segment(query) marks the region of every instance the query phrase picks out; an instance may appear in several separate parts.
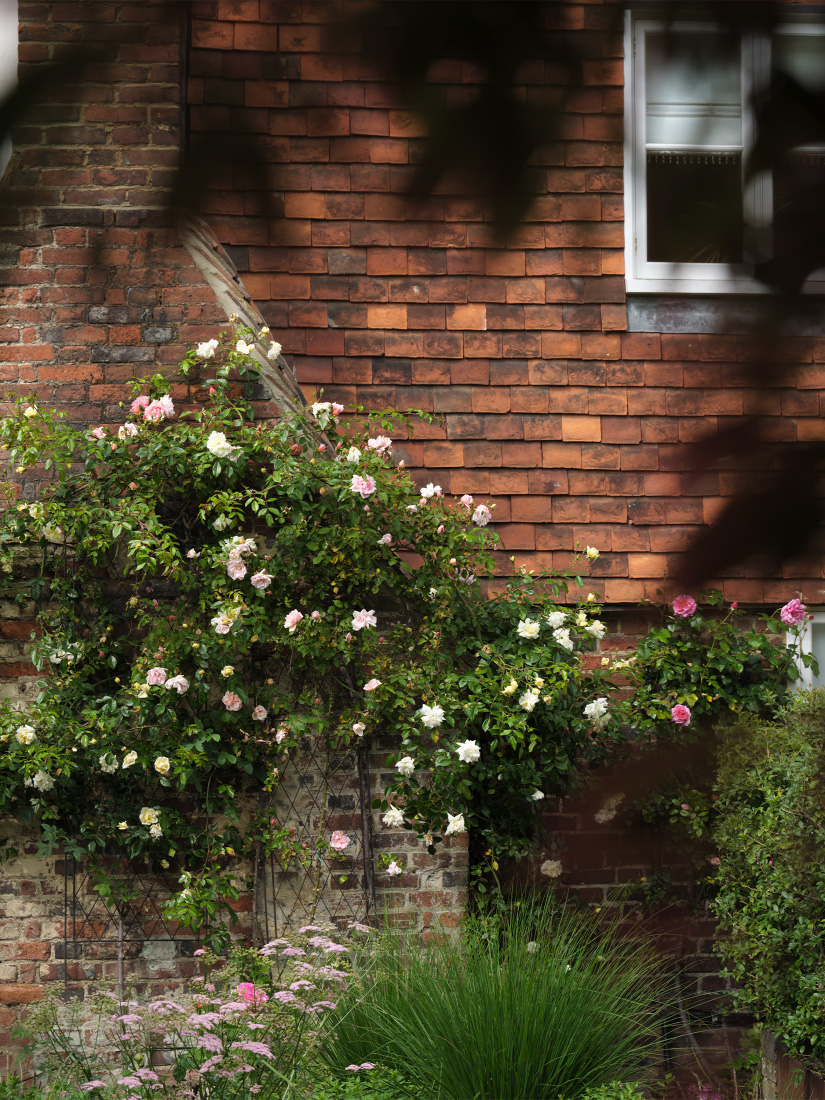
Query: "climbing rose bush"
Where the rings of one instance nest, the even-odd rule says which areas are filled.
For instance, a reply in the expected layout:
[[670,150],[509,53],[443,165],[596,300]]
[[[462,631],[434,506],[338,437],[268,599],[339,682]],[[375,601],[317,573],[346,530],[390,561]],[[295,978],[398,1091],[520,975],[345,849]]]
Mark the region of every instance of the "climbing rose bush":
[[501,598],[486,600],[479,580],[492,574],[491,507],[470,497],[448,498],[439,484],[417,485],[393,456],[392,437],[406,436],[415,426],[397,415],[351,415],[341,439],[343,406],[320,400],[300,411],[261,421],[241,392],[256,377],[249,354],[257,335],[238,327],[231,336],[197,346],[180,365],[184,374],[205,372],[200,404],[184,408],[160,375],[138,383],[121,422],[80,429],[42,406],[28,405],[0,422],[0,441],[18,472],[37,486],[37,500],[12,499],[0,515],[0,557],[18,600],[33,601],[38,630],[30,652],[41,677],[37,696],[24,713],[7,704],[0,717],[0,811],[40,822],[43,853],[61,846],[78,857],[96,859],[100,892],[113,892],[101,854],[139,857],[181,879],[168,913],[195,927],[218,922],[217,907],[237,895],[230,857],[261,842],[282,856],[332,867],[349,837],[318,835],[315,852],[298,851],[287,826],[269,811],[241,825],[237,796],[245,788],[277,792],[283,765],[304,736],[323,737],[335,750],[360,746],[381,730],[398,735],[403,749],[388,762],[397,775],[379,806],[385,828],[412,828],[427,846],[477,827],[491,853],[524,851],[535,828],[536,794],[560,792],[621,734],[610,710],[601,708],[611,689],[604,670],[588,671],[583,658],[605,632],[595,597],[561,609],[569,578],[514,577]]

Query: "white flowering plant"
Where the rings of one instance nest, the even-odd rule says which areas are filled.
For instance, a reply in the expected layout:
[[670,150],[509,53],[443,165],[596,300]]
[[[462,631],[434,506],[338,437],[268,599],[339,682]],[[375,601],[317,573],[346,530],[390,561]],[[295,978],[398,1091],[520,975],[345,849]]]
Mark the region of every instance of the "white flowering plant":
[[181,405],[177,389],[160,376],[136,383],[122,423],[79,428],[46,408],[29,406],[0,421],[0,441],[23,480],[23,493],[0,512],[0,552],[15,591],[37,623],[30,654],[40,676],[37,698],[23,712],[8,704],[0,714],[0,812],[40,820],[43,853],[62,847],[79,858],[98,859],[98,884],[106,883],[103,854],[145,859],[181,879],[167,913],[193,927],[218,926],[238,892],[231,858],[258,845],[301,863],[339,860],[349,837],[322,837],[308,855],[282,821],[260,814],[241,820],[238,795],[245,788],[277,792],[283,764],[305,736],[320,737],[335,748],[358,747],[380,730],[400,737],[394,780],[377,806],[387,827],[413,829],[427,846],[475,827],[491,855],[525,850],[536,823],[536,793],[560,793],[621,734],[611,711],[593,716],[591,704],[610,695],[607,673],[585,659],[605,630],[595,598],[559,607],[576,572],[541,582],[520,571],[497,599],[487,599],[480,580],[493,576],[491,509],[467,496],[449,501],[438,484],[418,486],[392,454],[392,439],[409,435],[414,425],[403,416],[350,410],[345,440],[336,434],[345,408],[320,399],[304,410],[285,412],[250,404],[242,391],[256,376],[249,350],[256,334],[237,326],[231,336],[201,344],[182,361],[181,373],[200,386],[196,401]]

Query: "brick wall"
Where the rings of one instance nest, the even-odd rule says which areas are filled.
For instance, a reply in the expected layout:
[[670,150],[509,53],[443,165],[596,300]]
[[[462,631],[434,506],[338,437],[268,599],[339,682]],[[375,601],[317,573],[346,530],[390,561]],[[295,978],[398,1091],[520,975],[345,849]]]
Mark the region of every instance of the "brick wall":
[[[496,247],[482,196],[444,190],[424,204],[404,197],[424,136],[417,117],[402,109],[397,88],[358,53],[339,54],[340,37],[330,23],[341,9],[313,0],[196,0],[193,11],[190,96],[192,132],[240,130],[258,136],[284,218],[261,217],[263,195],[240,173],[212,193],[208,217],[296,366],[307,392],[324,385],[327,397],[379,407],[422,408],[442,418],[399,449],[423,481],[434,479],[451,493],[490,496],[508,553],[498,563],[503,573],[523,563],[540,570],[565,566],[576,544],[600,547],[594,584],[611,603],[633,603],[672,575],[691,536],[714,518],[738,481],[735,468],[691,478],[684,447],[749,412],[761,412],[764,438],[781,442],[821,439],[820,401],[825,379],[825,339],[788,339],[783,348],[798,366],[776,389],[761,390],[747,368],[752,349],[744,336],[626,332],[622,176],[623,42],[610,28],[613,5],[596,2],[547,4],[547,18],[581,35],[586,55],[582,85],[568,96],[559,139],[546,145],[532,167],[533,207],[504,249]],[[821,599],[821,558],[816,552],[787,564],[780,577],[762,560],[716,579],[732,599],[775,605],[798,590],[814,602]],[[445,61],[434,75],[448,104],[467,101],[481,75],[459,58]],[[526,65],[517,94],[534,103],[554,88],[554,68]]]

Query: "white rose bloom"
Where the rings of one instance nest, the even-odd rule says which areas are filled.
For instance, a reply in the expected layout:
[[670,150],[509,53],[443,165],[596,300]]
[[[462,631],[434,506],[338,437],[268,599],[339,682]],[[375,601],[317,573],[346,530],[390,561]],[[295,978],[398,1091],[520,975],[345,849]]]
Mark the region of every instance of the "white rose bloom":
[[219,345],[218,340],[212,339],[198,345],[197,344],[196,353],[201,359],[209,359],[213,357]]
[[452,815],[448,811],[448,824],[445,830],[445,835],[455,835],[466,832],[466,828],[463,814]]
[[215,530],[222,531],[231,525],[231,519],[224,515],[220,515],[214,520],[212,525]]
[[604,623],[599,620],[595,620],[585,627],[586,632],[592,637],[599,640],[603,638],[607,634],[607,629]]
[[563,628],[559,628],[553,631],[553,636],[556,642],[565,649],[572,651],[574,647],[574,644],[570,636],[568,629]]
[[154,769],[161,775],[166,776],[169,774],[171,767],[170,759],[164,756],[160,756],[154,760]]
[[358,737],[363,737],[366,728],[364,723],[360,722],[353,723],[352,729],[353,733]]
[[127,769],[136,763],[137,759],[137,753],[134,751],[130,751],[124,758],[121,766],[123,769]]
[[443,722],[445,715],[445,710],[437,703],[432,706],[423,704],[419,713],[424,726],[431,729],[438,728]]
[[55,784],[54,780],[48,773],[41,769],[36,772],[33,778],[33,786],[41,792],[46,792],[51,790]]
[[546,623],[553,629],[557,629],[561,627],[567,619],[567,614],[562,611],[556,611],[548,614],[545,619]]
[[243,355],[249,355],[254,349],[254,344],[246,343],[243,339],[239,339],[236,343],[235,350]]
[[282,345],[276,341],[271,341],[269,348],[266,353],[267,357],[270,361],[275,361],[281,355],[282,349]]
[[356,447],[352,445],[346,453],[346,461],[350,463],[357,463],[361,457],[361,451]]
[[615,818],[619,807],[625,796],[623,792],[610,797],[594,816],[594,820],[600,824],[607,823]]
[[456,745],[456,751],[459,758],[462,763],[473,763],[479,760],[480,756],[480,749],[477,742],[469,739]]
[[113,774],[117,772],[119,766],[116,759],[112,758],[112,760],[109,759],[110,754],[104,754],[99,757],[99,764],[102,771],[106,774]]
[[540,632],[540,624],[528,618],[524,620],[520,620],[517,627],[517,634],[522,638],[530,640],[538,637]]
[[583,628],[587,627],[588,621],[587,614],[583,611],[579,611],[576,617],[575,623],[577,627]]
[[122,831],[124,831],[128,829],[128,824],[126,821],[122,821],[118,823],[118,829]]
[[599,726],[604,724],[605,717],[608,711],[608,701],[606,697],[600,697],[585,706],[583,713],[586,718],[595,725]]
[[234,666],[230,665],[225,665],[221,670],[221,677],[228,677],[234,674]]
[[149,830],[149,834],[152,839],[158,839],[162,838],[163,834],[162,828],[159,824],[155,823],[150,826]]
[[408,778],[415,772],[415,762],[413,758],[407,755],[395,764],[396,770],[404,777]]
[[536,788],[530,798],[534,801],[539,801],[544,799],[545,797],[544,793]]
[[32,406],[28,406],[24,411],[24,415],[28,418],[32,418],[38,416],[38,410]]
[[517,681],[513,679],[502,689],[502,693],[507,695],[511,695],[515,693],[518,689],[518,685]]
[[232,445],[228,442],[224,433],[215,431],[212,431],[208,437],[206,443],[207,450],[218,458],[225,458],[229,456],[233,449]]
[[423,499],[428,500],[435,496],[440,496],[442,491],[441,486],[430,483],[420,489],[420,494]]
[[189,559],[197,559],[201,554],[193,548],[187,552],[186,557]]
[[137,685],[137,698],[147,698],[150,693],[150,685],[146,683]]
[[563,870],[561,861],[557,860],[547,860],[542,863],[540,870],[541,874],[550,878],[556,878],[560,876]]
[[383,816],[382,820],[385,826],[390,827],[401,827],[404,823],[404,816],[401,810],[395,806],[391,806]]
[[35,729],[31,725],[25,724],[18,727],[16,731],[15,738],[20,744],[29,745],[38,739]]
[[538,702],[540,697],[539,693],[528,689],[519,697],[519,704],[525,711],[530,712],[532,711]]
[[585,550],[585,555],[589,560],[594,561],[600,556],[599,550],[594,547],[587,546]]
[[529,941],[526,946],[527,953],[536,953],[538,949],[538,945],[537,941]]
[[157,823],[159,819],[159,811],[156,809],[147,807],[143,807],[140,812],[139,817],[140,825],[149,826]]

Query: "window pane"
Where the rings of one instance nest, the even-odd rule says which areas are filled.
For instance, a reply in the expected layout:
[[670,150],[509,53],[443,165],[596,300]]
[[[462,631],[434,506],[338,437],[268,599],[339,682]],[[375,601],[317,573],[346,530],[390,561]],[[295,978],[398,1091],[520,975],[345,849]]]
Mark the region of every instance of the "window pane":
[[819,662],[819,676],[813,678],[813,687],[821,687],[825,686],[825,621],[815,619],[811,623],[809,628],[812,632],[811,641],[811,646],[812,652]]
[[773,41],[773,59],[776,67],[791,76],[810,92],[825,92],[825,36],[818,34],[782,34],[776,35]]
[[712,32],[650,33],[646,36],[646,142],[657,144],[742,145],[741,104],[741,44]]
[[674,263],[741,263],[743,259],[742,173],[741,153],[670,153],[648,152],[647,157],[647,260]]

